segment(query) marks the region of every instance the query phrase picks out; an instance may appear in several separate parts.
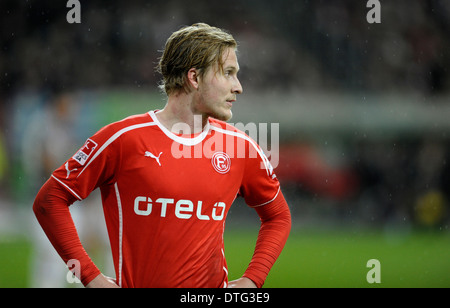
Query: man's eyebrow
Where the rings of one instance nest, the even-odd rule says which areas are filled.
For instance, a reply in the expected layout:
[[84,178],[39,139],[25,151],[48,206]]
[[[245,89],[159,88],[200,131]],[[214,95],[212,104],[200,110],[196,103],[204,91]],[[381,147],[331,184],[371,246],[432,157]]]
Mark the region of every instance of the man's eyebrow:
[[239,70],[239,67],[237,67],[233,65],[229,65],[225,67],[224,66],[224,70],[230,70],[236,72],[240,71]]

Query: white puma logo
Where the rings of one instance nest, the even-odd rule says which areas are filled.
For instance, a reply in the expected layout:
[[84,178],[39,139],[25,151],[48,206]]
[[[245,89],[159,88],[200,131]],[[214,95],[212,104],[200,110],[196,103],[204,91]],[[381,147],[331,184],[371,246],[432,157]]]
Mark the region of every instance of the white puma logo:
[[72,171],[76,171],[78,170],[77,168],[70,170],[69,169],[69,162],[66,162],[65,167],[67,171],[67,174],[66,179],[67,179]]
[[145,157],[150,157],[155,159],[159,166],[161,166],[160,159],[159,161],[161,154],[164,152],[160,152],[158,156],[156,156],[150,152],[148,151],[145,152]]

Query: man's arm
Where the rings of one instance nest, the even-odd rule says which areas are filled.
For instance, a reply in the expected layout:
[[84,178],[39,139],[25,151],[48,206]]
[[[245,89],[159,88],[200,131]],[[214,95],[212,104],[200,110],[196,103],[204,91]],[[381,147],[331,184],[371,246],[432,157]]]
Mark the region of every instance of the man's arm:
[[86,286],[86,288],[119,288],[119,287],[112,278],[102,275],[104,274],[100,274],[92,280]]
[[[81,266],[80,273],[81,277],[78,277],[85,286],[96,286],[98,282],[104,282],[104,277],[92,261],[82,246],[69,210],[69,206],[77,199],[52,178],[50,178],[42,187],[37,195],[33,206],[33,210],[38,221],[52,244],[65,263],[72,259],[78,260]],[[101,283],[101,286],[106,287],[107,285]],[[114,285],[110,282],[110,286]]]
[[250,263],[242,278],[234,281],[230,281],[230,287],[251,287],[251,281],[258,287],[262,287],[267,276],[270,270],[280,254],[287,240],[291,227],[291,217],[289,208],[285,199],[281,191],[280,191],[277,197],[271,203],[255,208],[261,220],[261,225],[258,236],[254,253]]

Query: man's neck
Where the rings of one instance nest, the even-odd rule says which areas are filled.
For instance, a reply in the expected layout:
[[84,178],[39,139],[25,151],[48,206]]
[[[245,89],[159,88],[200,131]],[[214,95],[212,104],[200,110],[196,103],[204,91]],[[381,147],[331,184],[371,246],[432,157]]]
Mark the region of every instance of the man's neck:
[[161,124],[165,126],[169,130],[174,133],[188,133],[194,134],[202,132],[205,126],[208,122],[208,117],[200,114],[194,114],[191,107],[192,105],[192,97],[183,93],[179,94],[176,94],[169,96],[167,103],[163,110],[157,113],[156,115]]

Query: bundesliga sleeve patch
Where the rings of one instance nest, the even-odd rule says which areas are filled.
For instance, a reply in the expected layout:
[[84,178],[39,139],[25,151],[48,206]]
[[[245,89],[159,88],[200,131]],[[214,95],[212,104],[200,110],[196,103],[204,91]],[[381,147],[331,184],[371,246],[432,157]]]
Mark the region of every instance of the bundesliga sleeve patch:
[[91,154],[98,145],[97,144],[97,143],[90,139],[87,139],[85,143],[80,149],[72,158],[78,162],[79,164],[84,165]]

